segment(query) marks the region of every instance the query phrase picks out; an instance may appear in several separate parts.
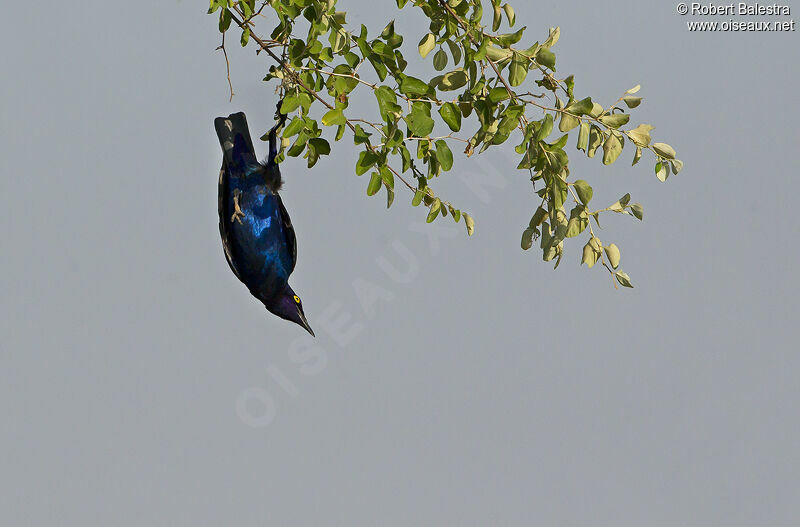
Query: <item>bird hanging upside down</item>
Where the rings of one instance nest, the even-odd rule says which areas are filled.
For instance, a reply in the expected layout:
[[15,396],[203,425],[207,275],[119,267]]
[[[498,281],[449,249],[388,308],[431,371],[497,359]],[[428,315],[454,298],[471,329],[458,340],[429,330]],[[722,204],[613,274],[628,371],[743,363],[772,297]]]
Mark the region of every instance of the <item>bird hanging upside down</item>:
[[270,151],[268,159],[264,164],[257,161],[244,112],[238,112],[223,118],[216,118],[214,124],[224,155],[219,181],[219,225],[226,259],[237,278],[246,285],[253,296],[260,300],[271,313],[300,325],[313,335],[304,313],[301,300],[288,284],[288,279],[295,266],[297,257],[295,233],[289,216],[278,193],[282,183],[279,167],[275,160],[277,154],[276,133],[287,117],[279,113],[279,121],[269,132]]

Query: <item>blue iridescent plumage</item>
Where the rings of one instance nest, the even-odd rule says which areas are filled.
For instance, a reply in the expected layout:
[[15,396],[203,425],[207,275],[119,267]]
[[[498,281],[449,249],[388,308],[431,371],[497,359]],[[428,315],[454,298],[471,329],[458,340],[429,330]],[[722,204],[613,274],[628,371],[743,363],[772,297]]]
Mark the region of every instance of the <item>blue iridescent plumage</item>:
[[301,325],[313,335],[304,314],[301,301],[288,284],[288,279],[294,269],[297,255],[295,234],[288,214],[278,193],[281,185],[280,169],[275,160],[277,154],[276,141],[277,130],[284,122],[285,116],[280,115],[280,121],[270,132],[270,154],[266,163],[260,163],[256,158],[245,115],[240,112],[225,118],[215,118],[215,126],[224,154],[219,183],[219,226],[226,258],[233,272],[264,305],[272,313]]

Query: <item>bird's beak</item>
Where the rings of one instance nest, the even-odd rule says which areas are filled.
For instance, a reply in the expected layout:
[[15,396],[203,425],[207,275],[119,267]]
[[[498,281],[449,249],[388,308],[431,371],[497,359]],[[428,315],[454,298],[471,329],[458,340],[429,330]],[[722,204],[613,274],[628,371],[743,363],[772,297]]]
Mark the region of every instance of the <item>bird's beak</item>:
[[315,337],[315,333],[314,332],[311,328],[302,310],[298,307],[298,313],[301,323],[302,326],[314,337]]

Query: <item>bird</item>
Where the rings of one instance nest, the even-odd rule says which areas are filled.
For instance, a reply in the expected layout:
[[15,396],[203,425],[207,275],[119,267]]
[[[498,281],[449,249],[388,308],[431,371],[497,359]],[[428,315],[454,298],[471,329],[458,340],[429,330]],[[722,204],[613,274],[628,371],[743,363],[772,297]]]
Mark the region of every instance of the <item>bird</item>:
[[295,232],[290,218],[279,193],[283,182],[277,161],[276,133],[285,122],[287,116],[281,113],[279,101],[276,116],[278,122],[269,132],[269,156],[263,163],[257,159],[251,138],[245,114],[241,112],[230,114],[227,118],[219,117],[214,120],[215,129],[223,152],[223,159],[218,185],[219,226],[225,257],[233,273],[266,308],[271,313],[301,326],[314,336],[303,310],[302,301],[287,282],[297,262],[297,245]]

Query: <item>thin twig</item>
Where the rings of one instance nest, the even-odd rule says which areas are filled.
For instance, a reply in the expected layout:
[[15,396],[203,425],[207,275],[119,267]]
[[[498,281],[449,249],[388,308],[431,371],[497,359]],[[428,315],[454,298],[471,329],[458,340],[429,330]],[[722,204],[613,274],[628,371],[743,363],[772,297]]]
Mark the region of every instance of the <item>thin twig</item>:
[[230,95],[229,102],[231,102],[234,95],[234,91],[232,85],[230,73],[230,63],[228,58],[226,49],[225,44],[225,31],[222,34],[222,42],[220,46],[215,50],[222,50],[226,62],[226,66],[227,80],[229,85]]

